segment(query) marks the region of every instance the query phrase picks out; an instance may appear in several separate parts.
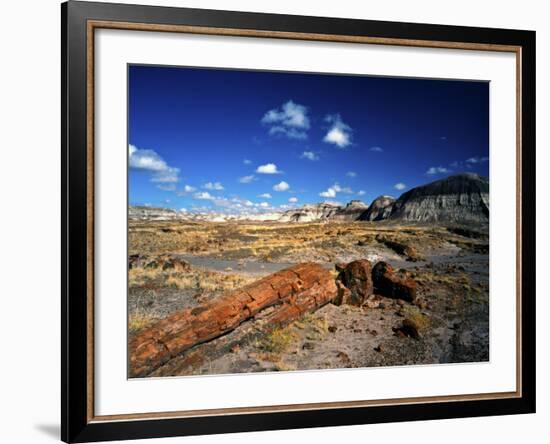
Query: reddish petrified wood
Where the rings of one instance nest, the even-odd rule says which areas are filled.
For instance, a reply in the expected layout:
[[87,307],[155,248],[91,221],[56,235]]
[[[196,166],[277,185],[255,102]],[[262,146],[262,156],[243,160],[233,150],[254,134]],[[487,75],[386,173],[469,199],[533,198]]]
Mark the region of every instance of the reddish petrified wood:
[[290,322],[318,308],[334,299],[337,294],[336,284],[330,272],[316,263],[304,263],[275,273],[238,290],[228,293],[213,301],[172,315],[135,336],[129,344],[130,368],[129,372],[131,377],[143,377],[175,356],[196,345],[210,340],[230,331],[265,308],[275,305],[279,306],[268,317],[273,324]]
[[338,277],[339,283],[339,295],[336,301],[337,305],[346,304],[360,306],[373,292],[373,288],[371,264],[368,260],[363,259],[354,261],[346,265],[340,273]]
[[388,297],[399,299],[409,302],[413,302],[416,297],[416,282],[409,278],[401,278],[395,273],[393,267],[385,262],[381,261],[376,264],[372,271],[372,275],[375,293]]

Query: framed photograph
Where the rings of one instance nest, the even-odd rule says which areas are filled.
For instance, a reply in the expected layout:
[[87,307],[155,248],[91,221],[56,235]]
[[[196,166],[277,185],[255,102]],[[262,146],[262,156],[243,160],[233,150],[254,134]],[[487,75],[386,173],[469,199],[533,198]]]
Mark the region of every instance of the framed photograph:
[[535,412],[535,32],[525,31],[67,1],[62,6],[62,370],[62,440],[80,442],[526,413]]

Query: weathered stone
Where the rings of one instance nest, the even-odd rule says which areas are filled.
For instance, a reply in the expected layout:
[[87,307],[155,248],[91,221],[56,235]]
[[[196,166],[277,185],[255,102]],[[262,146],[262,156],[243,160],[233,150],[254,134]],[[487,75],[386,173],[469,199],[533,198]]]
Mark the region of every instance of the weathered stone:
[[402,278],[395,274],[394,270],[390,265],[382,261],[375,265],[372,271],[372,278],[375,292],[380,295],[392,298],[399,299],[409,302],[413,302],[416,297],[416,283],[413,279],[407,278]]
[[339,280],[336,281],[337,291],[337,296],[333,301],[335,305],[340,305],[349,304],[349,303],[351,296],[351,291]]
[[373,221],[377,221],[387,219],[390,215],[392,211],[393,205],[395,202],[395,198],[388,196],[379,196],[370,204],[368,208],[359,218],[359,220]]
[[374,295],[371,295],[365,300],[362,306],[365,308],[376,309],[374,308],[379,308],[381,304],[380,298]]
[[134,337],[129,343],[130,368],[129,372],[131,377],[141,377],[145,376],[172,358],[194,346],[222,335],[234,329],[244,321],[254,316],[265,308],[274,307],[273,311],[265,319],[273,325],[290,322],[328,303],[337,296],[337,287],[330,271],[315,263],[304,263],[275,273],[236,291],[226,293],[213,301],[176,313],[144,330]]
[[479,226],[487,224],[489,220],[489,183],[488,179],[473,173],[463,173],[439,180],[410,190],[401,195],[394,204],[389,218],[395,220],[420,222],[451,223],[459,225],[472,224]]
[[402,325],[399,329],[404,334],[409,337],[416,339],[420,339],[420,332],[419,334],[420,327],[413,319],[407,318],[403,320]]
[[339,263],[335,264],[335,270],[340,273],[341,272],[346,268],[347,264],[348,263]]
[[341,302],[342,303],[359,306],[373,293],[373,288],[371,264],[368,260],[360,260],[354,261],[348,264],[338,277],[338,280],[350,291],[349,296],[343,289],[342,292],[343,296]]
[[423,259],[415,248],[412,246],[388,237],[379,235],[376,238],[377,241],[383,244],[400,255],[405,256],[407,261],[415,262]]

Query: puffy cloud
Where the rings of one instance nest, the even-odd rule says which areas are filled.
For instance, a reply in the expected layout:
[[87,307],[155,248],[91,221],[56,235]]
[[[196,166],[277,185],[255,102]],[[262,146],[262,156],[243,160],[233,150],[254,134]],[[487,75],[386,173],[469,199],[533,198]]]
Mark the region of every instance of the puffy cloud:
[[155,151],[146,149],[139,149],[133,145],[129,145],[129,167],[133,169],[138,169],[150,171],[154,172],[158,172],[165,171],[168,167],[167,163],[158,155]]
[[188,194],[196,191],[196,188],[190,185],[186,184],[184,186],[182,190],[176,191],[176,194],[179,196],[184,196]]
[[281,182],[273,186],[273,190],[281,192],[284,191],[288,190],[290,187],[288,183],[284,181],[281,181]]
[[359,196],[362,196],[366,194],[367,193],[363,190],[361,190],[357,192],[358,197]]
[[146,171],[152,173],[151,181],[157,183],[176,183],[179,179],[179,169],[168,165],[164,159],[153,150],[145,149],[140,149],[135,146],[130,144],[128,148],[128,164],[130,169]]
[[330,198],[336,197],[337,193],[353,194],[353,190],[351,188],[347,187],[342,187],[337,183],[335,183],[335,184],[327,189],[327,190],[320,193],[319,194],[321,197]]
[[351,144],[352,132],[353,131],[350,126],[343,122],[339,114],[335,114],[333,115],[328,115],[325,117],[325,121],[331,124],[326,135],[323,140],[324,142],[334,144],[339,148],[345,148]]
[[351,178],[353,178],[357,177],[357,173],[352,171],[350,171],[346,173],[346,177],[347,176]]
[[334,188],[331,187],[327,189],[327,190],[320,193],[319,194],[321,197],[330,198],[336,197],[336,190],[335,192]]
[[441,166],[437,166],[435,167],[430,167],[426,172],[427,175],[430,175],[443,174],[451,172],[451,170],[450,170],[445,167]]
[[399,182],[394,185],[394,188],[398,190],[402,190],[406,188],[406,185],[403,183]]
[[298,198],[294,197],[292,197],[288,199],[289,204],[290,203],[294,203],[298,202]]
[[319,156],[314,152],[312,151],[304,151],[300,157],[301,158],[307,159],[312,161],[316,161],[319,160]]
[[201,187],[208,190],[224,190],[224,189],[223,185],[219,182],[207,182]]
[[265,193],[258,195],[258,197],[266,199],[271,199],[272,197],[273,196],[269,193]]
[[196,199],[203,200],[214,200],[214,197],[207,192],[199,192],[197,193],[196,193],[192,196]]
[[383,148],[382,148],[378,146],[374,146],[370,148],[370,151],[375,152],[383,152]]
[[249,176],[244,176],[239,178],[239,182],[242,183],[247,184],[252,182],[253,180],[254,182],[255,176],[253,175],[247,175]]
[[266,163],[268,164],[260,165],[256,170],[256,172],[262,174],[279,174],[282,172],[277,169],[277,166],[273,163]]
[[307,138],[307,131],[310,126],[308,115],[308,111],[306,107],[289,100],[279,108],[272,109],[266,112],[261,121],[265,125],[269,126],[269,135],[281,135],[293,139],[303,139]]
[[270,204],[269,206],[269,203],[265,202],[262,202],[257,205],[261,208],[269,208]]

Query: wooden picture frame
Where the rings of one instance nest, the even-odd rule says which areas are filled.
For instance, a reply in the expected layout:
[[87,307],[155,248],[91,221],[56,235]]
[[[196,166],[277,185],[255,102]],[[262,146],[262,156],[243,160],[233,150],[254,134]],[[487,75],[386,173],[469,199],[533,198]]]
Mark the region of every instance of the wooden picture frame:
[[[70,1],[62,5],[62,253],[62,441],[81,442],[282,429],[528,413],[535,413],[535,32],[527,31],[281,15]],[[105,28],[146,32],[151,31],[321,41],[430,48],[464,49],[515,53],[517,62],[517,135],[516,139],[517,171],[517,259],[517,324],[517,390],[512,392],[357,401],[155,413],[137,412],[131,415],[95,416],[94,408],[94,31]]]

